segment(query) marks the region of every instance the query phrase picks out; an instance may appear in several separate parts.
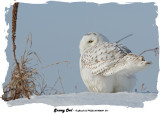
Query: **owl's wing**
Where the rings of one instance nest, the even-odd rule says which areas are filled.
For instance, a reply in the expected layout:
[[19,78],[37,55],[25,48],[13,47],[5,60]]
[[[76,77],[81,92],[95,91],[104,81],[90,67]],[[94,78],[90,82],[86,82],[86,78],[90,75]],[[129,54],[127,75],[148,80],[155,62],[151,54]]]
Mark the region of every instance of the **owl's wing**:
[[103,42],[104,43],[99,43],[93,47],[92,47],[85,51],[83,55],[81,56],[81,60],[80,60],[82,68],[86,68],[90,70],[93,75],[98,75],[98,74],[106,76],[109,76],[119,71],[115,68],[117,63],[120,62],[121,58],[122,58],[129,53],[131,53],[131,51],[126,47],[120,44],[115,43],[111,43]]

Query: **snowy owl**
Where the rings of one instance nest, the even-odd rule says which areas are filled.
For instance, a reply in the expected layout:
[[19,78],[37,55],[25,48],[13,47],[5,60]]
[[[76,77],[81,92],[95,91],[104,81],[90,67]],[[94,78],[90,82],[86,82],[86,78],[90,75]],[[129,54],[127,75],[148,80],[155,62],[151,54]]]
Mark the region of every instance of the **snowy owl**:
[[80,50],[81,57],[80,58],[80,71],[82,79],[89,91],[94,92],[101,92],[110,93],[114,92],[131,91],[135,85],[136,83],[136,79],[134,75],[137,72],[142,70],[147,67],[152,63],[150,62],[145,61],[143,56],[139,56],[131,53],[131,52],[127,47],[117,43],[109,43],[109,41],[104,35],[97,33],[90,32],[92,33],[88,33],[83,36],[79,46]]

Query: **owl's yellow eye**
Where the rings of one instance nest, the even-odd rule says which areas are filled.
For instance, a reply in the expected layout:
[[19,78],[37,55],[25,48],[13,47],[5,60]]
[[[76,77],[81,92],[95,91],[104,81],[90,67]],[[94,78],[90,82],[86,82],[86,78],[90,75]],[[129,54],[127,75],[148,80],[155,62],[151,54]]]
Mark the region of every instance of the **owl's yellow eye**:
[[93,41],[94,40],[89,40],[89,43],[92,43]]

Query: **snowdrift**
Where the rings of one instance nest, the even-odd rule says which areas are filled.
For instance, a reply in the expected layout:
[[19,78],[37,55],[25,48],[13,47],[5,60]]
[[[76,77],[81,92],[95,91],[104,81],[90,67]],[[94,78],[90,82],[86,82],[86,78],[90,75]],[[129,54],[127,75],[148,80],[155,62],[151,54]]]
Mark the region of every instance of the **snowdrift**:
[[22,105],[26,104],[35,103],[42,103],[47,104],[53,106],[65,106],[82,105],[115,105],[119,106],[136,107],[143,107],[144,104],[143,103],[144,101],[148,101],[153,100],[157,97],[157,93],[139,93],[135,92],[131,93],[126,92],[112,93],[96,93],[86,92],[83,92],[79,93],[64,94],[58,95],[50,95],[36,96],[32,96],[30,100],[26,99],[28,98],[23,98],[15,100],[9,101],[6,103],[10,106]]

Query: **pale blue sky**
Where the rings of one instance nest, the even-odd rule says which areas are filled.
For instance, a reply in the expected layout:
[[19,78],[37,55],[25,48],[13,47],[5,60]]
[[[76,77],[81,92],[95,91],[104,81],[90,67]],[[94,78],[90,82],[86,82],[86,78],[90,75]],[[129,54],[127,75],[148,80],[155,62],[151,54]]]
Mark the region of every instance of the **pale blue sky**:
[[[72,65],[72,69],[66,64],[57,65],[40,71],[45,75],[45,78],[49,86],[53,85],[58,76],[58,70],[62,78],[64,89],[66,93],[70,93],[75,92],[75,85],[77,85],[77,92],[88,91],[83,82],[80,75],[79,66],[79,59],[80,55],[79,50],[79,43],[83,35],[88,32],[98,32],[106,36],[110,41],[110,42],[114,42],[125,36],[129,34],[133,34],[134,35],[120,43],[127,46],[133,53],[138,54],[147,49],[153,48],[158,46],[158,30],[155,24],[155,19],[157,16],[157,6],[154,5],[154,3],[137,3],[125,5],[120,5],[115,3],[111,3],[99,5],[94,3],[86,3],[80,2],[74,3],[52,2],[48,2],[48,4],[35,5],[31,4],[19,4],[17,26],[17,37],[16,42],[17,48],[16,53],[19,58],[23,53],[23,52],[28,34],[32,33],[33,42],[32,49],[38,53],[43,63],[43,64],[39,66],[44,66],[53,63],[66,60],[70,61]],[[152,61],[153,64],[145,70],[136,74],[137,80],[137,84],[135,88],[139,91],[141,91],[141,84],[144,83],[147,91],[154,92],[158,92],[156,87],[159,68],[158,65],[158,56],[155,56],[153,52],[149,52],[144,54],[144,56],[148,61]],[[8,42],[8,47],[6,50],[7,55],[7,59],[11,65],[13,58],[11,40],[11,20],[12,6],[6,16],[6,22],[9,22],[10,27],[9,31]],[[9,66],[9,70],[7,76],[9,76],[11,71]]]

